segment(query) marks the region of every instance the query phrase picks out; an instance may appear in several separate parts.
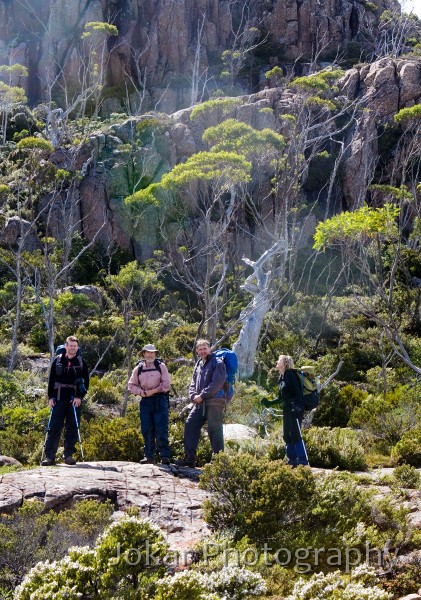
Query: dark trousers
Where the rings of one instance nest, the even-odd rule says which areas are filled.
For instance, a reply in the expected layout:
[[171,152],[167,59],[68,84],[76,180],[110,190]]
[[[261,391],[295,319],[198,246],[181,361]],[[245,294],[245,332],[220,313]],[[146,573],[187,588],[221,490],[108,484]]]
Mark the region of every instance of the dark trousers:
[[283,436],[286,448],[286,453],[288,460],[288,464],[293,466],[302,465],[308,465],[308,461],[304,442],[301,433],[301,426],[303,418],[303,412],[298,416],[292,413],[291,409],[286,405],[283,412]]
[[195,404],[189,414],[185,424],[184,435],[184,444],[185,454],[191,456],[195,455],[199,443],[201,428],[207,421],[207,427],[213,454],[216,454],[224,450],[223,428],[223,423],[224,405],[218,405],[210,404],[205,403]]
[[171,454],[168,437],[169,408],[167,395],[163,394],[158,394],[154,396],[143,398],[140,403],[140,416],[141,430],[144,441],[144,454],[147,459],[154,460],[156,450],[158,450],[161,458],[170,458]]
[[[74,408],[72,403],[73,395],[73,390],[62,389],[60,395],[60,401],[56,402],[52,410],[51,421],[46,443],[46,457],[53,460],[55,459],[59,443],[61,433],[65,423],[64,442],[64,456],[72,456],[75,451],[75,446],[78,439],[77,426],[75,420]],[[78,422],[80,424],[81,411],[81,407],[77,407],[76,411]]]

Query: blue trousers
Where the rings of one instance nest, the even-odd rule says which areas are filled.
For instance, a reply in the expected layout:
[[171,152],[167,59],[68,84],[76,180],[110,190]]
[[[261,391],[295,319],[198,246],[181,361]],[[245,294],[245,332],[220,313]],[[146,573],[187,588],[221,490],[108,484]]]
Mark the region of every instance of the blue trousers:
[[[78,440],[77,427],[75,420],[74,409],[72,403],[74,392],[66,389],[61,389],[60,400],[56,403],[52,410],[51,421],[46,443],[46,457],[50,459],[55,460],[61,433],[65,423],[64,442],[64,456],[72,456],[75,451],[75,445]],[[81,407],[77,407],[76,412],[79,425],[80,423],[81,411]]]
[[144,456],[150,460],[154,460],[157,449],[161,458],[171,458],[171,453],[169,445],[168,434],[169,413],[168,398],[166,394],[156,394],[158,395],[144,398],[140,402],[140,416],[141,430],[144,441]]
[[298,415],[293,414],[289,406],[285,406],[283,413],[283,436],[286,448],[286,452],[288,463],[293,466],[304,465],[309,465],[305,445],[301,433],[301,426],[303,418],[303,413],[297,416]]
[[201,428],[207,421],[207,427],[213,454],[216,454],[224,450],[223,428],[223,417],[225,405],[217,405],[205,403],[195,404],[189,414],[185,424],[184,435],[184,444],[185,454],[191,456],[195,455],[199,444]]

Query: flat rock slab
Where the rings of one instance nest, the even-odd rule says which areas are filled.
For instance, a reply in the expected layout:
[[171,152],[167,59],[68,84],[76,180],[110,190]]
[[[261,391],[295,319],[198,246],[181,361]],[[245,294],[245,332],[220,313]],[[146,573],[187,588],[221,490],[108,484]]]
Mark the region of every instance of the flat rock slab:
[[[202,505],[208,494],[197,486],[198,469],[180,470],[180,477],[176,477],[170,468],[165,466],[143,465],[129,462],[109,461],[101,462],[82,463],[72,466],[41,467],[30,470],[8,473],[0,476],[0,513],[11,513],[19,507],[24,500],[37,499],[44,502],[46,508],[59,510],[72,507],[75,502],[84,498],[111,499],[117,512],[132,506],[139,507],[141,516],[148,517],[164,531],[172,548],[183,550],[191,547],[209,532],[203,518]],[[195,477],[196,481],[190,480],[190,470]]]

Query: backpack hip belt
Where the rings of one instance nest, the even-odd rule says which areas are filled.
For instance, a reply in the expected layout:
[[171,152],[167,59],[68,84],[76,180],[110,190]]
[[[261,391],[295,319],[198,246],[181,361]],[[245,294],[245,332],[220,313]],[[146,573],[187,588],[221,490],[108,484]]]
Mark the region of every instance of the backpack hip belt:
[[76,394],[76,386],[72,384],[65,384],[57,382],[55,382],[54,385],[54,389],[57,390],[58,390],[57,397],[57,402],[61,401],[60,400],[61,390],[63,388],[73,388],[73,389]]

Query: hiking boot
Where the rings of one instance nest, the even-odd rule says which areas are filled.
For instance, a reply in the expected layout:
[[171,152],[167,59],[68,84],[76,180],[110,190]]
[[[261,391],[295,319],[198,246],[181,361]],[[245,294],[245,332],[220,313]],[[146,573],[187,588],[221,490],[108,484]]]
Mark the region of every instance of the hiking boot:
[[155,463],[154,459],[150,459],[146,457],[142,458],[144,459],[141,459],[139,464],[143,465],[146,464],[155,464]]
[[41,466],[51,466],[55,465],[55,459],[47,458],[41,462]]
[[170,459],[167,457],[162,457],[161,460],[161,464],[164,465],[170,465]]
[[193,455],[186,455],[181,459],[180,459],[174,462],[177,466],[186,467],[190,467],[195,468],[196,466],[196,457]]
[[76,460],[71,456],[65,456],[64,459],[64,463],[68,465],[74,465],[76,464]]

